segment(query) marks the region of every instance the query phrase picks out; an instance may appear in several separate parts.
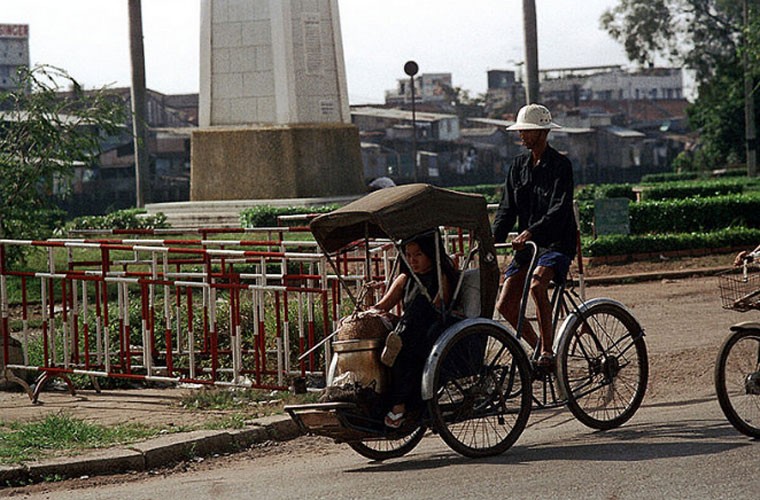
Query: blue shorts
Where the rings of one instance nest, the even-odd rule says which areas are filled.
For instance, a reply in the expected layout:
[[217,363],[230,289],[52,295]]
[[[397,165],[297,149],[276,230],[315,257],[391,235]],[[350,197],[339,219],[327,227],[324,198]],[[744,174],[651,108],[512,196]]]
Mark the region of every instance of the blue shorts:
[[[572,259],[571,257],[560,252],[548,250],[539,250],[537,265],[553,269],[554,273],[553,281],[557,283],[562,283],[565,281]],[[530,249],[517,252],[511,262],[504,274],[505,279],[517,273],[520,269],[529,265],[532,254]]]

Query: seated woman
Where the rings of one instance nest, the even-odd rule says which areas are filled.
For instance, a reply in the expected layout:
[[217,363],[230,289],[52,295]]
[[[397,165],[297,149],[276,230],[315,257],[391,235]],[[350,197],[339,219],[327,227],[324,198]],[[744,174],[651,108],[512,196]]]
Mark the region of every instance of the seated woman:
[[[440,240],[436,232],[427,232],[404,243],[401,247],[409,266],[401,259],[401,272],[373,308],[387,313],[401,301],[403,309],[403,315],[394,333],[390,334],[382,360],[391,366],[391,379],[388,397],[391,408],[385,418],[385,426],[395,429],[402,425],[408,406],[417,406],[421,404],[420,392],[423,367],[437,337],[443,330],[434,327],[441,324],[441,305],[448,307],[451,299],[451,292],[457,281],[457,272],[453,263],[446,253],[443,245],[439,243],[439,254],[441,258],[442,283],[439,288],[436,260],[436,242]],[[422,291],[412,272],[418,277],[426,292]]]

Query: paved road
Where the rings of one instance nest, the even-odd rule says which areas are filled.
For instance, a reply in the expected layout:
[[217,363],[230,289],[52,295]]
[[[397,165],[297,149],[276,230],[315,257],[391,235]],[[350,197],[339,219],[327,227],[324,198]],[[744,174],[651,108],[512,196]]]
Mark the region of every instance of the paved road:
[[369,462],[345,446],[335,445],[324,439],[305,437],[267,449],[266,453],[243,454],[197,471],[158,477],[138,476],[136,481],[79,489],[75,481],[67,483],[46,494],[34,494],[27,498],[83,499],[118,498],[154,499],[193,498],[437,498],[581,498],[598,499],[657,498],[709,498],[756,499],[760,490],[760,444],[738,434],[723,418],[712,389],[712,369],[715,355],[730,323],[758,318],[720,310],[714,277],[589,289],[589,296],[609,295],[627,304],[645,326],[650,353],[651,381],[645,403],[633,419],[622,428],[601,433],[584,428],[566,410],[533,413],[528,427],[515,446],[502,456],[481,460],[463,458],[450,451],[437,436],[428,436],[409,456],[383,463]]

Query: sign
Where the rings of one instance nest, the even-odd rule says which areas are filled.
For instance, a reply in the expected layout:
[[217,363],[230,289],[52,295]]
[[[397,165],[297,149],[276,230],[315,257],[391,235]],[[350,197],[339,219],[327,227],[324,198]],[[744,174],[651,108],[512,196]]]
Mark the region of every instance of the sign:
[[629,204],[630,200],[627,198],[607,198],[605,199],[599,199],[594,201],[594,236],[598,236],[610,234],[622,234],[626,235],[630,234],[629,209]]
[[5,38],[28,38],[29,26],[25,24],[0,24],[0,37]]

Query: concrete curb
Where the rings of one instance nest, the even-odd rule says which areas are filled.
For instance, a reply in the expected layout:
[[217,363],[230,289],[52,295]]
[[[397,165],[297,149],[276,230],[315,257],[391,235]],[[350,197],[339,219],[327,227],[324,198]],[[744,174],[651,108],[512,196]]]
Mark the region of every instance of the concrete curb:
[[702,268],[667,271],[660,271],[645,273],[603,276],[597,277],[586,277],[584,280],[586,284],[590,286],[601,285],[610,285],[649,281],[667,279],[681,279],[696,276],[713,276],[731,269],[731,267],[714,267],[710,268]]
[[259,419],[249,428],[233,430],[199,431],[166,435],[146,441],[136,443],[126,446],[88,452],[81,455],[54,458],[20,465],[8,466],[0,465],[0,488],[43,481],[51,478],[62,479],[127,472],[152,470],[194,458],[239,451],[258,443],[269,441],[285,441],[298,437],[300,433],[295,423],[286,415],[274,415]]

